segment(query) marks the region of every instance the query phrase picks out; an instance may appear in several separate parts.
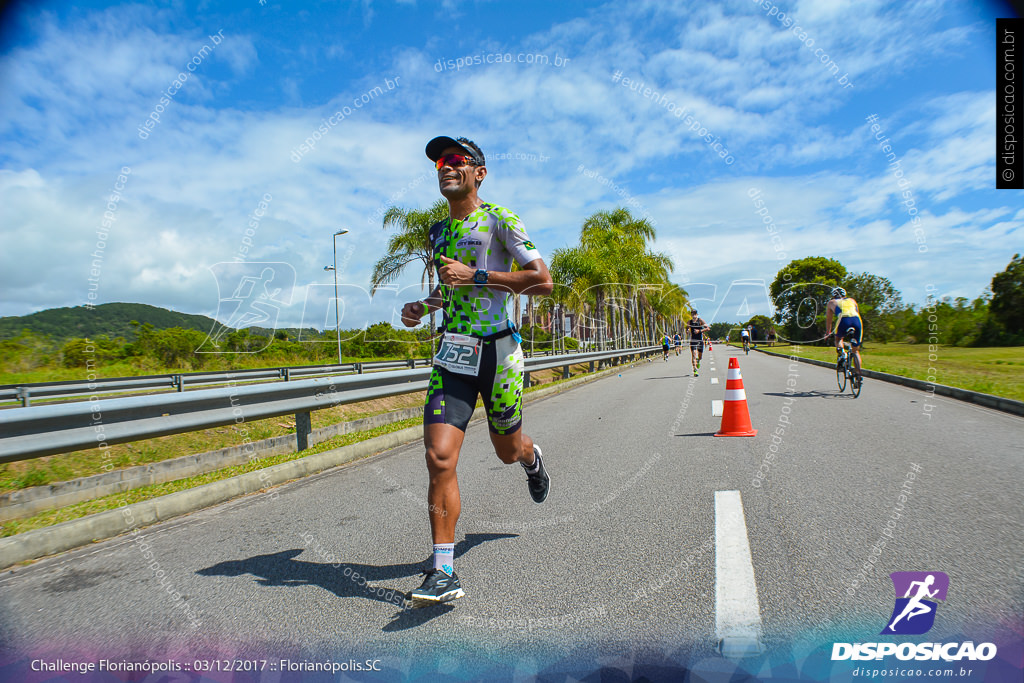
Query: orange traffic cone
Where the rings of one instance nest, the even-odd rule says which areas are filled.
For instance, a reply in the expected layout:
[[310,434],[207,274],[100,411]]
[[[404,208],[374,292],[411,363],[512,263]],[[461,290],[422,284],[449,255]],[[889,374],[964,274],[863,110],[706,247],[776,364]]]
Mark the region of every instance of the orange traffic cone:
[[738,359],[734,356],[729,359],[726,389],[722,421],[720,431],[713,436],[755,436],[758,431],[752,428],[743,385]]

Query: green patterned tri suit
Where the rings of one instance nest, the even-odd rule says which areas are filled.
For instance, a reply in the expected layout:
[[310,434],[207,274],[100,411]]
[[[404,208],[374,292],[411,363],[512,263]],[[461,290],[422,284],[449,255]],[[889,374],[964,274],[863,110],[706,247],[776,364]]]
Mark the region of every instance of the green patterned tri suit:
[[[523,359],[519,337],[511,321],[512,294],[508,290],[485,286],[450,286],[442,284],[440,290],[444,310],[443,331],[484,338],[478,376],[455,373],[435,364],[430,378],[424,413],[424,423],[445,423],[465,431],[476,404],[478,393],[482,396],[491,431],[501,435],[517,432],[522,420]],[[446,219],[432,226],[429,233],[433,249],[435,267],[439,270],[442,265],[441,256],[456,260],[473,268],[491,271],[511,271],[513,259],[521,266],[540,258],[540,253],[529,239],[521,220],[507,209],[484,202],[463,220]]]

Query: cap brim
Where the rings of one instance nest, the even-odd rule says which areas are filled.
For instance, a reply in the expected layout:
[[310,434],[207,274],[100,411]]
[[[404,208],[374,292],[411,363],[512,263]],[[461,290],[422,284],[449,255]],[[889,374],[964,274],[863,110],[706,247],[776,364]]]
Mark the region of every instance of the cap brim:
[[445,149],[452,147],[456,147],[463,150],[470,157],[474,156],[462,145],[453,138],[446,136],[439,136],[428,142],[425,149],[426,155],[430,160],[436,162],[442,155]]

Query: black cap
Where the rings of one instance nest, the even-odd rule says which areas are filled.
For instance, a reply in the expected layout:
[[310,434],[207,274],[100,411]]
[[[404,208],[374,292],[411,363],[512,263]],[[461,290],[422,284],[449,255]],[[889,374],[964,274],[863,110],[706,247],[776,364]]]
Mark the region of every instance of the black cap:
[[425,151],[428,158],[432,161],[436,162],[441,156],[444,150],[450,147],[458,147],[464,150],[467,155],[479,166],[486,166],[485,158],[479,147],[473,142],[463,137],[458,138],[457,140],[447,136],[440,136],[431,140],[426,146]]

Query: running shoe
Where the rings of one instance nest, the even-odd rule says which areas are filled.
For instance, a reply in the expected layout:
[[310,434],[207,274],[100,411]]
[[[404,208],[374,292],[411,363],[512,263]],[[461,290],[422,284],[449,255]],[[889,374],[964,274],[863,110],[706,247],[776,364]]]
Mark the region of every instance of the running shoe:
[[[547,496],[550,488],[550,478],[544,467],[542,459],[542,453],[540,447],[534,444],[533,448],[536,460],[535,464],[539,463],[539,469],[533,474],[527,472],[528,486],[532,499],[537,503],[543,503]],[[521,463],[525,471],[527,466]]]
[[426,576],[421,586],[408,594],[407,598],[415,603],[441,603],[465,596],[465,594],[461,587],[460,582],[454,570],[450,575],[443,570],[431,568],[420,573]]

